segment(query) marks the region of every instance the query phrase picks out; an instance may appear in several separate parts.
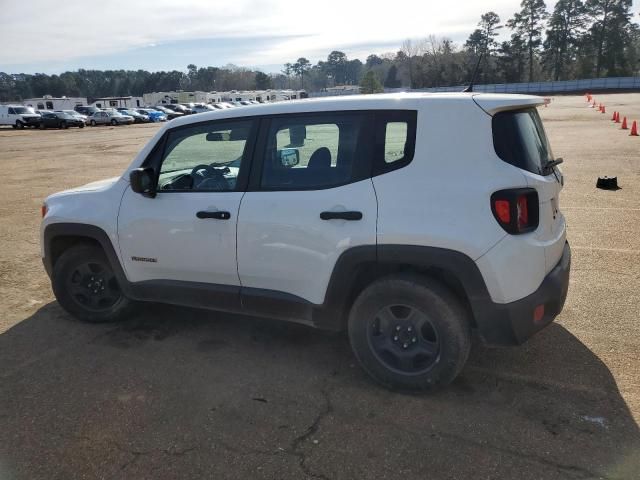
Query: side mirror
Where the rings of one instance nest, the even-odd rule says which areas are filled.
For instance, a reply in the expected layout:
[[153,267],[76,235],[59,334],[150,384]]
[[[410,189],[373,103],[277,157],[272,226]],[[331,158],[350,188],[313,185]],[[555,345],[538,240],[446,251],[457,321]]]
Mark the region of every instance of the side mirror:
[[281,150],[278,150],[277,155],[278,153],[278,158],[282,166],[286,168],[290,168],[295,166],[299,164],[300,160],[300,155],[299,150],[292,148],[285,148]]
[[146,197],[153,198],[156,196],[155,171],[150,167],[145,168],[138,168],[130,172],[130,183],[133,192],[141,194]]

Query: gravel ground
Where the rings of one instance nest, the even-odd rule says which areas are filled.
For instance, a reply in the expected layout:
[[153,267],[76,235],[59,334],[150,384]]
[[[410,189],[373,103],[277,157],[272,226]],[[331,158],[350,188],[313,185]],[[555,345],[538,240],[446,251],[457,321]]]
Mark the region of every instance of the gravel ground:
[[[568,221],[573,257],[571,284],[565,309],[556,322],[521,347],[496,349],[475,344],[467,368],[448,390],[429,396],[400,395],[376,387],[355,364],[345,336],[262,319],[150,305],[139,315],[120,325],[84,325],[66,315],[54,300],[39,257],[38,234],[41,199],[53,192],[120,173],[158,126],[102,127],[63,131],[0,130],[0,166],[5,181],[0,197],[0,479],[76,479],[293,478],[347,479],[506,478],[531,479],[637,478],[640,470],[640,322],[640,138],[630,137],[610,121],[613,110],[640,121],[640,94],[595,95],[608,109],[604,116],[589,108],[582,96],[555,97],[542,114],[556,155],[564,158],[565,188],[560,202]],[[598,175],[619,176],[620,191],[599,191],[594,186]]]

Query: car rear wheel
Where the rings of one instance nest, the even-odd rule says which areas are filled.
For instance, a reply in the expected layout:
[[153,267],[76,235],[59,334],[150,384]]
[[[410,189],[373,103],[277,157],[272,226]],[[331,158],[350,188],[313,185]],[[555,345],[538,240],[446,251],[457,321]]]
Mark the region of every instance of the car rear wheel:
[[470,349],[470,331],[468,314],[458,299],[442,285],[428,278],[409,274],[391,276],[374,282],[359,295],[350,312],[348,326],[350,340],[354,353],[364,370],[375,380],[388,388],[417,391],[433,391],[450,383],[459,373],[466,362]]
[[39,124],[39,128],[42,130],[46,129],[45,128],[45,126],[44,122],[42,122]]
[[24,127],[24,123],[19,120],[17,120],[16,123],[16,128],[19,129],[23,129]]
[[119,286],[115,273],[104,253],[99,247],[88,245],[79,245],[71,248],[64,252],[55,263],[52,276],[52,284],[54,293],[61,306],[73,316],[84,321],[95,323],[121,320],[129,314],[133,307],[133,303],[125,297]]
[[66,121],[62,121],[60,124],[60,128],[63,129],[68,129],[68,125]]
[[110,123],[111,123],[112,126],[116,126],[118,122],[114,119],[112,119]]
[[81,129],[85,127],[85,124],[84,123],[80,123],[78,126],[80,129],[81,127]]
[[95,127],[96,125],[96,124],[95,120],[91,120],[90,123],[91,126]]

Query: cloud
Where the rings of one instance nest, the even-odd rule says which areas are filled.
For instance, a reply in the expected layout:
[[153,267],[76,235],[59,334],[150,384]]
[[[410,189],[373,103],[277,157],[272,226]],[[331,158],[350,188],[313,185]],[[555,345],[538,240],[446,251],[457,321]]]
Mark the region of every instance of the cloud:
[[[454,3],[438,0],[396,0],[384,4],[374,3],[364,4],[360,1],[326,0],[311,3],[286,0],[236,0],[232,2],[216,0],[111,0],[104,2],[81,0],[65,0],[61,2],[46,0],[14,1],[0,0],[0,71],[9,66],[52,67],[64,69],[79,65],[88,68],[92,65],[111,64],[117,68],[118,56],[129,59],[144,52],[149,58],[138,56],[136,60],[153,70],[167,68],[162,55],[167,50],[172,57],[176,48],[183,47],[182,58],[171,67],[183,69],[189,61],[201,65],[221,65],[211,61],[218,59],[244,66],[280,64],[304,56],[315,62],[335,49],[343,50],[351,57],[396,50],[404,38],[420,38],[434,34],[462,42],[475,27],[481,14],[490,9],[496,11],[505,22],[519,7],[519,0],[493,0],[490,6],[474,0],[458,0]],[[215,46],[215,58],[196,57],[204,52],[196,44]],[[153,60],[163,67],[149,67],[146,60]]]

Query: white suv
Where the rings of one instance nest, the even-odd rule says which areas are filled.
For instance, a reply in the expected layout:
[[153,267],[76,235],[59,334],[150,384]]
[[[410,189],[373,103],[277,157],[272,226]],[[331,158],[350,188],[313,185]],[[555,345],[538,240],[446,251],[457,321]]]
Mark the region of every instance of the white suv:
[[122,176],[50,196],[43,207],[42,256],[58,301],[69,313],[90,323],[124,318],[137,301],[152,301],[279,318],[327,329],[347,329],[356,357],[371,376],[387,387],[426,390],[451,382],[466,363],[472,331],[491,344],[519,344],[549,323],[562,309],[568,289],[570,252],[557,199],[563,182],[536,109],[544,100],[529,96],[462,93],[371,95],[276,103],[198,114],[170,122],[145,146]]

